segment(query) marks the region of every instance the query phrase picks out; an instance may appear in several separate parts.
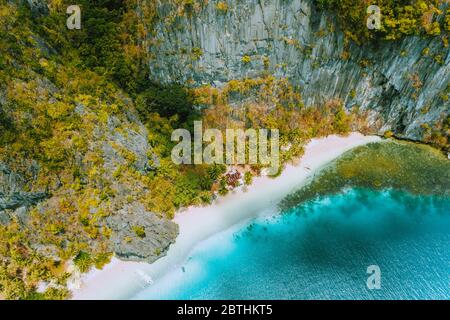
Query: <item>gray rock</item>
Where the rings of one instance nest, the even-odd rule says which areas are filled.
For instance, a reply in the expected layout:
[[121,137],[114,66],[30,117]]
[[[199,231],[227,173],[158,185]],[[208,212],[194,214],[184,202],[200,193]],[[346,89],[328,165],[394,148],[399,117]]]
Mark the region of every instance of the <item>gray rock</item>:
[[53,260],[55,261],[59,261],[61,260],[58,254],[58,249],[55,245],[43,244],[37,244],[33,243],[32,242],[31,247],[36,250],[37,254]]
[[133,164],[136,169],[141,172],[147,171],[148,158],[147,153],[150,149],[146,136],[138,132],[131,130],[127,130],[125,135],[118,132],[113,132],[107,135],[107,139],[102,146],[105,163],[105,168],[110,169],[115,168],[117,164],[122,164],[126,162],[119,150],[114,149],[112,145],[117,145],[135,156],[136,160]]
[[[264,71],[263,56],[270,60],[269,72],[278,77],[289,78],[293,84],[299,86],[306,106],[317,106],[328,100],[336,98],[341,99],[347,108],[359,106],[361,111],[369,111],[371,124],[377,125],[380,134],[389,129],[406,138],[417,140],[422,138],[421,125],[425,123],[434,124],[450,113],[450,101],[441,99],[441,94],[448,94],[448,85],[450,81],[450,49],[444,47],[440,37],[408,37],[401,41],[370,43],[360,46],[352,43],[349,48],[350,60],[341,59],[344,48],[344,34],[338,29],[330,30],[331,26],[337,26],[336,19],[331,13],[318,11],[311,0],[227,0],[229,10],[225,13],[216,9],[216,2],[211,1],[198,13],[176,18],[174,23],[161,22],[156,29],[157,45],[150,48],[153,54],[150,63],[152,80],[168,83],[193,81],[195,86],[206,84],[218,86],[233,79],[241,79],[261,76]],[[193,48],[200,48],[203,54],[197,60],[192,57]],[[420,89],[414,88],[412,79],[417,75],[421,83]],[[168,14],[167,6],[161,6],[160,13],[163,18]],[[243,56],[251,57],[251,63],[242,63]],[[424,56],[423,51],[428,48],[429,54]],[[438,63],[437,55],[441,56],[442,62]]]
[[[115,252],[117,257],[123,260],[130,261],[145,261],[151,263],[165,255],[170,246],[175,240],[178,234],[178,225],[171,221],[162,218],[153,213],[146,211],[141,203],[135,203],[126,205],[113,216],[107,219],[107,224],[113,231],[112,240]],[[139,237],[133,229],[135,227],[141,227],[145,232],[145,236]]]
[[0,192],[0,210],[11,209],[17,209],[23,207],[30,207],[40,202],[45,199],[49,196],[46,192],[14,192],[10,194],[5,194]]
[[16,217],[20,223],[21,222],[23,225],[28,219],[28,209],[26,206],[22,206],[13,211],[12,215]]
[[26,170],[26,174],[16,172],[10,169],[10,167],[4,163],[0,162],[0,224],[7,224],[13,217],[17,218],[19,222],[24,223],[26,222],[28,215],[28,208],[29,208],[48,198],[50,195],[45,191],[27,192],[27,186],[31,185],[37,176],[39,169],[39,167],[35,161],[23,162],[28,164],[25,166]]
[[0,211],[0,224],[5,225],[9,223],[10,222],[10,218],[6,211]]
[[[47,15],[49,14],[49,10],[47,2],[47,0],[20,0],[20,2],[27,5],[30,9],[33,14],[33,15],[38,16]],[[12,2],[14,1],[9,1]]]

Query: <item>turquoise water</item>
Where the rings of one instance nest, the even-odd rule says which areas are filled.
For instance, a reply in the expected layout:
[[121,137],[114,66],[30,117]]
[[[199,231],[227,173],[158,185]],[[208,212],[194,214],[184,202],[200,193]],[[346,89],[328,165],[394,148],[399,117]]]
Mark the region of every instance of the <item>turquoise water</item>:
[[[379,192],[364,190],[349,190],[342,194],[324,197],[302,204],[281,215],[274,215],[269,218],[260,218],[236,229],[227,231],[202,243],[191,255],[182,268],[173,272],[137,295],[137,299],[450,299],[450,199],[414,196],[394,191]],[[366,285],[368,276],[366,272],[369,265],[379,265],[381,272],[381,290],[369,290]]]

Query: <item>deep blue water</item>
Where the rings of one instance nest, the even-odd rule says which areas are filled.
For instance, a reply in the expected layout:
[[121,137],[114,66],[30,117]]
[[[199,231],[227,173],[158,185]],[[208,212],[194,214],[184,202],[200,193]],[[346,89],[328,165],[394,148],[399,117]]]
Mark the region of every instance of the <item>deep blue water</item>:
[[[450,199],[409,195],[401,192],[387,191],[350,190],[342,194],[324,197],[302,204],[283,214],[267,218],[260,218],[236,229],[230,230],[204,242],[193,252],[184,266],[136,296],[140,299],[386,299],[450,299]],[[381,272],[381,290],[369,290],[366,285],[368,276],[367,267],[371,265],[379,265]]]

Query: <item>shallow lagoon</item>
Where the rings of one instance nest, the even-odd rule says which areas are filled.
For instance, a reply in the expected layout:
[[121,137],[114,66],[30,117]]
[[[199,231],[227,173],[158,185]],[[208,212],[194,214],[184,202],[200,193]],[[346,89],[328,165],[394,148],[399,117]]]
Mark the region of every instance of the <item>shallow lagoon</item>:
[[[239,231],[231,230],[208,240],[195,250],[182,269],[139,294],[136,298],[145,299],[370,299],[450,299],[449,280],[450,274],[450,204],[449,199],[414,196],[397,192],[382,192],[362,190],[350,190],[342,194],[320,198],[301,205],[281,216],[256,220]],[[381,290],[367,290],[367,266],[376,264],[381,268]]]
[[[137,299],[420,299],[450,299],[449,279],[450,275],[450,230],[449,163],[445,158],[425,147],[399,143],[379,143],[358,148],[345,155],[320,173],[307,187],[296,192],[282,202],[280,208],[267,208],[267,212],[260,214],[265,217],[246,222],[211,238],[197,246],[183,266],[136,295]],[[381,270],[381,290],[369,290],[365,284],[369,276],[366,272],[369,265],[378,265]]]

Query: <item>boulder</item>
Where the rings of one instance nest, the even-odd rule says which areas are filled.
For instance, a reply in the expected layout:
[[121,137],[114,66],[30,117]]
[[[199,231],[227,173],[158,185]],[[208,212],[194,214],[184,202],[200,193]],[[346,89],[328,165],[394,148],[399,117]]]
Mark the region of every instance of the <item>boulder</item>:
[[143,261],[151,263],[155,261],[166,254],[170,246],[175,240],[178,234],[178,225],[171,221],[160,217],[154,213],[146,211],[142,204],[137,202],[125,206],[113,216],[107,219],[107,224],[113,230],[112,240],[114,251],[117,257],[122,260],[129,261]]

